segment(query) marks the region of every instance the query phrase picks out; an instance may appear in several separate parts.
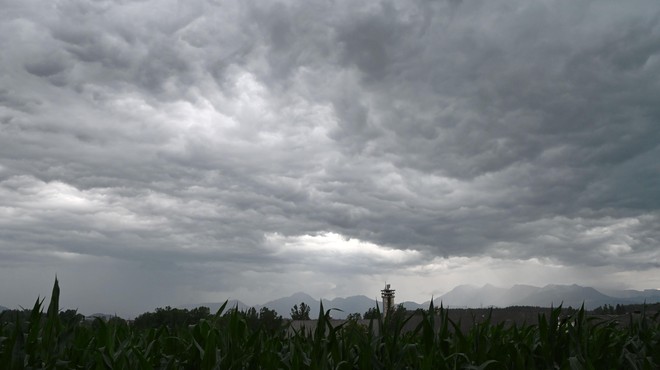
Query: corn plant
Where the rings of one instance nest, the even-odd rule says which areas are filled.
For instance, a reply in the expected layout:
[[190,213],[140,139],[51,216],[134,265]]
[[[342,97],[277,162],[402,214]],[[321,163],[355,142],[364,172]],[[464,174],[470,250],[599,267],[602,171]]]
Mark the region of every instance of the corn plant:
[[209,315],[193,324],[138,328],[119,320],[84,322],[76,315],[67,317],[59,312],[59,286],[56,279],[48,307],[44,307],[44,299],[37,299],[32,309],[21,312],[0,314],[0,369],[307,369],[635,369],[660,369],[660,316],[643,313],[631,316],[627,324],[589,317],[583,307],[570,315],[563,314],[560,306],[538,316],[536,323],[514,324],[492,323],[490,314],[480,322],[474,317],[467,330],[462,320],[455,321],[450,318],[450,310],[430,304],[428,309],[415,315],[383,317],[379,314],[365,325],[353,320],[339,323],[330,319],[330,311],[321,306],[314,330],[289,328],[285,321],[280,328],[257,324],[236,309],[225,311],[226,303],[213,315]]

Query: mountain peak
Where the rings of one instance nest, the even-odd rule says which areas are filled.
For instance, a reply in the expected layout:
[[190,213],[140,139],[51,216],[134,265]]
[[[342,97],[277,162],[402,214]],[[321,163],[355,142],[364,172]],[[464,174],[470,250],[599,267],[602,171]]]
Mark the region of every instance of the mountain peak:
[[308,294],[303,292],[297,292],[288,297],[288,298],[293,299],[297,299],[303,301],[310,300],[314,300],[315,302],[315,298],[314,298]]

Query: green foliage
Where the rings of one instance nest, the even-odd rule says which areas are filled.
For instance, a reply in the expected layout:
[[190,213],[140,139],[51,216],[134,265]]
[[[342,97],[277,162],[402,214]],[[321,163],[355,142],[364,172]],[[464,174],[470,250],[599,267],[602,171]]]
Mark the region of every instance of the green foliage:
[[291,309],[290,313],[292,321],[293,320],[310,320],[310,316],[309,315],[310,311],[310,307],[305,303],[303,301],[300,305],[300,308],[296,303]]
[[144,313],[135,318],[133,325],[139,329],[158,328],[162,326],[166,326],[172,329],[183,326],[187,326],[196,324],[202,320],[210,317],[210,311],[208,307],[199,307],[191,310],[174,308],[167,306],[164,308],[158,308],[153,312]]
[[370,308],[364,313],[363,318],[369,320],[378,319],[380,316],[380,312],[378,308],[379,307],[375,307]]
[[374,309],[375,314],[368,325],[361,325],[355,316],[344,322],[333,321],[321,303],[318,321],[310,330],[295,329],[270,309],[239,311],[235,309],[225,310],[226,303],[214,316],[204,309],[195,312],[164,308],[144,317],[161,320],[159,324],[131,325],[118,317],[105,321],[97,318],[90,326],[74,311],[59,312],[59,287],[56,280],[50,302],[44,314],[43,299],[37,299],[32,310],[6,311],[0,314],[0,369],[340,369],[656,369],[660,367],[660,314],[631,313],[625,323],[587,316],[583,307],[573,312],[556,308],[538,316],[536,324],[493,324],[490,315],[473,319],[467,330],[460,321],[453,321],[447,309],[430,305],[428,309],[409,313],[399,309],[384,318]]
[[403,305],[404,304],[400,304],[395,307],[389,312],[387,313],[390,318],[391,321],[393,317],[400,320],[405,318],[407,314],[407,312]]
[[223,317],[224,323],[231,319],[232,315],[236,315],[246,322],[247,328],[253,331],[262,330],[269,331],[267,332],[282,330],[283,328],[283,318],[276,311],[263,306],[258,313],[254,307],[252,307],[245,311],[239,311],[237,307],[235,307],[226,312]]

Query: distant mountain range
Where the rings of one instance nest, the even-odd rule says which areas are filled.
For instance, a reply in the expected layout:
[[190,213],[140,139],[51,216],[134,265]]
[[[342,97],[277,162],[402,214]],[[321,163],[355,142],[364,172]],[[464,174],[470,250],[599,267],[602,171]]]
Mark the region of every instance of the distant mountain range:
[[[656,289],[639,290],[598,290],[591,287],[585,287],[577,285],[548,285],[541,287],[526,285],[515,285],[509,288],[498,287],[488,284],[483,286],[461,285],[441,296],[434,299],[434,304],[437,308],[441,304],[447,308],[468,308],[493,307],[526,306],[547,307],[560,305],[577,308],[584,304],[586,309],[591,310],[603,305],[654,303],[660,302],[660,290]],[[331,311],[331,316],[341,320],[351,313],[364,313],[377,305],[382,309],[381,301],[362,295],[357,295],[344,298],[322,299],[324,310],[333,309],[340,309]],[[290,308],[303,302],[311,307],[310,317],[315,319],[318,315],[320,301],[305,293],[300,292],[287,297],[276,299],[254,307],[258,310],[266,306],[286,318],[290,318]],[[211,312],[215,314],[223,302],[211,302],[180,306],[189,309],[202,306],[209,307]],[[395,301],[396,304],[402,303],[407,310],[427,309],[430,302],[419,303],[407,301],[403,302]],[[242,311],[247,310],[249,306],[238,300],[229,300],[225,310],[236,307]],[[10,309],[0,305],[0,312]],[[109,315],[95,314],[90,316],[115,316]]]
[[619,304],[655,303],[660,301],[660,290],[646,290],[642,291],[628,290],[608,290],[608,295],[591,287],[585,287],[574,285],[549,285],[542,287],[538,287],[526,285],[515,285],[508,289],[487,285],[480,287],[465,285],[459,286],[435,300],[435,304],[442,302],[445,307],[481,307],[534,306],[545,307],[562,305],[566,307],[571,306],[578,309],[583,303],[586,309],[593,309],[606,304],[614,305]]
[[[584,303],[586,309],[591,310],[603,305],[654,303],[660,302],[660,290],[650,289],[641,291],[631,290],[608,290],[602,292],[593,288],[576,285],[547,285],[543,287],[538,287],[527,285],[515,285],[510,288],[502,288],[488,284],[481,287],[470,285],[462,285],[441,296],[434,299],[435,307],[442,305],[447,308],[468,308],[522,306],[529,306],[546,307],[562,305],[568,307],[578,308]],[[342,319],[351,313],[363,313],[381,303],[362,295],[343,298],[323,299],[324,310],[335,308],[343,311],[332,310],[330,315],[334,318]],[[280,298],[254,307],[258,310],[262,307],[267,307],[274,310],[285,318],[290,318],[290,308],[303,302],[311,307],[310,318],[317,318],[319,310],[319,301],[305,293],[300,292],[287,297]],[[407,310],[424,309],[428,308],[430,302],[419,303],[406,301],[397,303],[402,303]],[[210,307],[211,312],[216,312],[222,303],[203,303],[183,306],[182,308],[192,308],[202,306]],[[241,310],[246,310],[249,306],[237,300],[228,302],[227,308],[237,307]]]
[[[482,287],[467,285],[458,286],[451,291],[438,298],[434,302],[437,306],[441,303],[446,307],[480,307],[533,306],[548,307],[563,304],[564,307],[579,307],[584,303],[586,309],[592,309],[605,304],[623,303],[623,299],[606,295],[590,287],[583,287],[576,285],[548,285],[544,287],[537,287],[526,285],[515,285],[508,289],[493,286],[489,284]],[[660,291],[657,298],[660,299]],[[634,303],[627,301],[625,303]]]

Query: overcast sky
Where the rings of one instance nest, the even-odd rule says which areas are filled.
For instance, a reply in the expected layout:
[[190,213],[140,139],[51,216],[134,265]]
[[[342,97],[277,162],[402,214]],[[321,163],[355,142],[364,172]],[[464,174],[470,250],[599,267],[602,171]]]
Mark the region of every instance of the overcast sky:
[[0,0],[0,301],[0,306],[30,306],[38,296],[48,296],[56,273],[62,288],[62,304],[88,314],[99,311],[129,316],[166,305],[238,299],[253,305],[302,290],[318,298],[362,294],[375,298],[386,281],[397,290],[397,300],[425,301],[460,284],[576,284],[616,288],[660,288],[660,5],[658,1],[554,0],[349,1],[345,0],[255,1],[233,0],[138,1],[124,0]]

